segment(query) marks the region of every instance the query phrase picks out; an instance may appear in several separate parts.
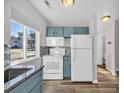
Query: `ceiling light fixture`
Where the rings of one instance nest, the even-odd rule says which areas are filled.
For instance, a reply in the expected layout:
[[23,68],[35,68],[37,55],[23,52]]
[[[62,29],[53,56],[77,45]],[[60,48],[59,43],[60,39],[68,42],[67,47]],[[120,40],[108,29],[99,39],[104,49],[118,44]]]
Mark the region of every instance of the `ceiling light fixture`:
[[62,0],[62,2],[64,5],[64,6],[68,7],[72,6],[75,2],[75,0]]
[[107,16],[104,16],[100,19],[104,22],[106,22],[110,20],[111,16],[109,15],[105,15]]

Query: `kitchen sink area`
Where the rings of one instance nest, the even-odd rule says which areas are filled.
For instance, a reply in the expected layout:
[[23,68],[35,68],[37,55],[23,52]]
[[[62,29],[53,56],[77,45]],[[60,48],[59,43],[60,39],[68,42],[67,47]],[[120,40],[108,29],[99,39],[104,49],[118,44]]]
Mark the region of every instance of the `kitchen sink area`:
[[13,79],[26,72],[32,69],[30,68],[10,68],[4,71],[4,83],[5,83]]
[[[5,43],[4,48],[4,93],[42,93],[43,90],[42,89],[43,72],[43,67],[45,67],[41,64],[37,64],[39,65],[35,64],[13,64],[11,58],[11,52],[10,45],[6,45]],[[29,61],[30,62],[39,62],[39,63],[41,62],[41,58],[39,56],[39,58]]]
[[41,87],[40,89],[42,82],[41,84],[42,80],[42,70],[44,66],[42,65],[37,66],[35,65],[15,65],[4,69],[4,93],[32,93],[30,92],[35,91],[35,88],[39,88],[38,89],[36,89],[40,91],[37,93],[40,93],[41,90],[42,92]]

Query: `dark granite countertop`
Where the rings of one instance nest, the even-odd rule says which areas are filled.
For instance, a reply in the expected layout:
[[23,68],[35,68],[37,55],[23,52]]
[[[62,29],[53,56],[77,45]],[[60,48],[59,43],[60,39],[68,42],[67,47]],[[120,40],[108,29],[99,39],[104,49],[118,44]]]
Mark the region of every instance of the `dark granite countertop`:
[[17,69],[15,68],[22,68],[20,69],[25,68],[31,68],[31,69],[24,73],[9,81],[5,83],[4,84],[4,93],[8,93],[8,92],[16,87],[20,84],[22,83],[36,73],[40,70],[42,70],[44,66],[42,65],[43,66],[29,65],[17,65],[10,67],[4,70],[10,69],[13,68]]

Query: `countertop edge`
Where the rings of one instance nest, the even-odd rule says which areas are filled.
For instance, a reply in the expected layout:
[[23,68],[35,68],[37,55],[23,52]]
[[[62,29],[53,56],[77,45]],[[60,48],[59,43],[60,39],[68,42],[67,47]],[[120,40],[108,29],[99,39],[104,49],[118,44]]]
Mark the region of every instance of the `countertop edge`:
[[18,82],[12,86],[5,90],[4,89],[4,93],[8,93],[19,85],[28,79],[32,76],[37,73],[44,68],[43,64],[42,66],[40,66],[38,70],[32,73],[23,79]]

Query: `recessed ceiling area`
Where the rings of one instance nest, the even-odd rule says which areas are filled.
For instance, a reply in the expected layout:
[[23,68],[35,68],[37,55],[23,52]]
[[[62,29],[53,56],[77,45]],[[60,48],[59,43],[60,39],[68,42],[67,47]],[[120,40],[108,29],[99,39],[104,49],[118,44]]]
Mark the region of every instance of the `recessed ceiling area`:
[[[89,22],[89,21],[94,14],[96,13],[98,5],[99,5],[100,0],[75,0],[75,4],[74,5],[70,7],[66,7],[63,5],[61,0],[30,0],[31,2],[39,11],[48,21],[51,24],[49,25],[56,26],[88,26]],[[44,1],[49,1],[46,3],[48,3],[47,5]]]

